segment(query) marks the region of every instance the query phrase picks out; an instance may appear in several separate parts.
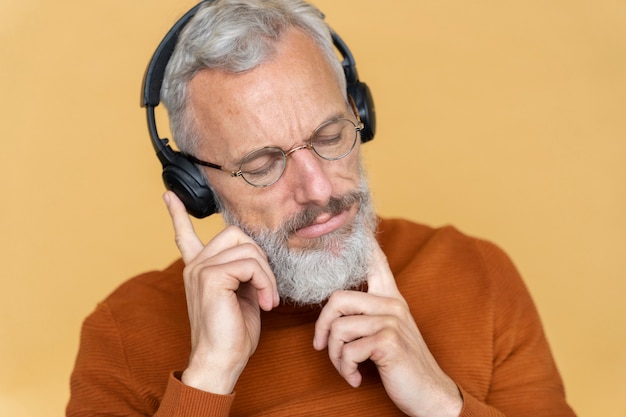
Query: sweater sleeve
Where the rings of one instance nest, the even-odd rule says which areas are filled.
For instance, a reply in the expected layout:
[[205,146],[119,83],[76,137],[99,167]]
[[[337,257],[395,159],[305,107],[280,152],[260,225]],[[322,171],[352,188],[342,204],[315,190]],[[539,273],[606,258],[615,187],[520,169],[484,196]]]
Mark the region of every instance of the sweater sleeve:
[[199,415],[219,417],[228,416],[235,395],[224,396],[207,393],[183,385],[173,371],[170,375],[165,392],[161,402],[144,392],[142,388],[135,383],[126,353],[124,343],[112,314],[106,302],[100,304],[97,308],[85,321],[82,328],[80,346],[71,380],[71,395],[66,411],[68,417],[87,417],[120,415],[129,416],[157,416],[161,417],[174,416],[178,417]]
[[486,270],[492,284],[491,299],[495,314],[493,318],[494,350],[492,381],[485,405],[460,388],[464,398],[463,417],[489,416],[520,417],[524,416],[545,417],[571,417],[575,415],[566,402],[564,388],[542,327],[538,312],[527,289],[515,267],[507,256],[498,248],[490,243],[479,241],[477,245],[483,257]]
[[178,417],[191,416],[228,416],[234,399],[235,394],[227,395],[220,395],[204,392],[185,385],[181,382],[179,373],[171,373],[167,388],[159,409],[154,417],[169,417],[174,416]]

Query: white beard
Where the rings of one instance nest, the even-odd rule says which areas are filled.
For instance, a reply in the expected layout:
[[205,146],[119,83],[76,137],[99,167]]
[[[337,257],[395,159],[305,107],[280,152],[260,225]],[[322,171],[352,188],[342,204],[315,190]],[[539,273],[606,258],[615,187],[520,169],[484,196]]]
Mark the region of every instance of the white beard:
[[[327,207],[312,207],[288,220],[276,231],[263,230],[255,233],[239,222],[228,208],[223,208],[223,215],[226,223],[240,227],[247,234],[252,237],[268,256],[269,262],[277,281],[278,292],[282,300],[286,300],[299,304],[320,304],[338,290],[355,288],[366,282],[369,262],[375,241],[376,219],[366,181],[362,180],[358,190],[339,199],[333,198]],[[352,224],[314,240],[305,248],[290,249],[287,244],[288,238],[297,228],[310,224],[321,212],[339,213],[353,205],[357,203],[358,209]]]

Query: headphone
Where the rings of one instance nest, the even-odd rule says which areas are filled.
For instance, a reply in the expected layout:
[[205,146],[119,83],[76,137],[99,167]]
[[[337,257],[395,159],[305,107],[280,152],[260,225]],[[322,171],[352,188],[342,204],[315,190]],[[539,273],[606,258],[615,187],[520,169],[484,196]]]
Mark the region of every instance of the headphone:
[[[169,146],[169,140],[165,138],[160,138],[157,131],[154,108],[160,104],[160,94],[166,67],[174,51],[179,35],[183,29],[201,7],[206,3],[210,3],[214,0],[204,0],[185,13],[173,26],[167,33],[156,49],[149,63],[144,76],[142,90],[143,94],[141,105],[146,108],[148,129],[153,147],[162,166],[162,178],[167,189],[173,191],[184,204],[189,214],[199,218],[203,218],[219,211],[213,192],[199,168],[182,154]],[[342,63],[347,83],[347,93],[353,100],[364,128],[361,132],[361,143],[367,142],[373,138],[376,125],[374,106],[372,96],[368,86],[359,81],[354,58],[346,44],[334,31],[330,29],[334,46],[342,56]]]

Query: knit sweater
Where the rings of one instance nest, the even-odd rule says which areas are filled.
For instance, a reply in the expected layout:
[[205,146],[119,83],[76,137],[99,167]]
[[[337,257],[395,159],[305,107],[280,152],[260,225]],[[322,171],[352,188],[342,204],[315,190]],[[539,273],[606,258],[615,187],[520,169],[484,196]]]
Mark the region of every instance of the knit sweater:
[[[359,366],[364,379],[360,387],[352,389],[335,370],[325,351],[317,352],[312,345],[314,325],[321,308],[282,305],[269,312],[262,312],[261,340],[231,395],[215,395],[183,385],[179,375],[186,367],[190,352],[190,332],[182,277],[183,263],[179,260],[165,270],[149,272],[127,281],[102,302],[83,324],[80,347],[71,381],[71,397],[67,409],[67,416],[302,416],[403,416],[387,396],[374,364],[368,361]],[[528,292],[514,266],[503,252],[490,243],[463,235],[452,227],[434,229],[402,220],[381,220],[378,237],[401,291],[430,350],[440,366],[458,385],[464,400],[461,416],[556,417],[575,416],[565,400],[564,389],[546,340],[538,314]]]

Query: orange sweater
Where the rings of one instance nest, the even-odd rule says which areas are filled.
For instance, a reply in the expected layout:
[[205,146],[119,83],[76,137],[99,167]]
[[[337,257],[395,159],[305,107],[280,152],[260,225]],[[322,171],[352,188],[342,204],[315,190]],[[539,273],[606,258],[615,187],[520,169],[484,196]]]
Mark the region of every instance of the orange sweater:
[[[233,394],[228,396],[215,395],[184,386],[179,379],[179,371],[185,369],[190,350],[190,335],[182,277],[183,263],[178,261],[164,271],[146,273],[125,283],[99,305],[83,324],[80,349],[71,381],[71,397],[67,410],[67,416],[252,416],[382,416],[403,415],[388,398],[372,363],[362,363],[363,384],[358,388],[351,388],[337,373],[324,352],[316,352],[312,346],[314,324],[320,308],[296,308],[283,305],[269,313],[262,312],[262,332],[258,348],[240,378]],[[561,380],[550,352],[536,309],[516,270],[505,254],[489,243],[467,237],[452,228],[433,229],[401,220],[382,220],[379,239],[398,284],[431,351],[444,371],[458,384],[464,399],[462,416],[555,417],[575,415],[566,403]]]

